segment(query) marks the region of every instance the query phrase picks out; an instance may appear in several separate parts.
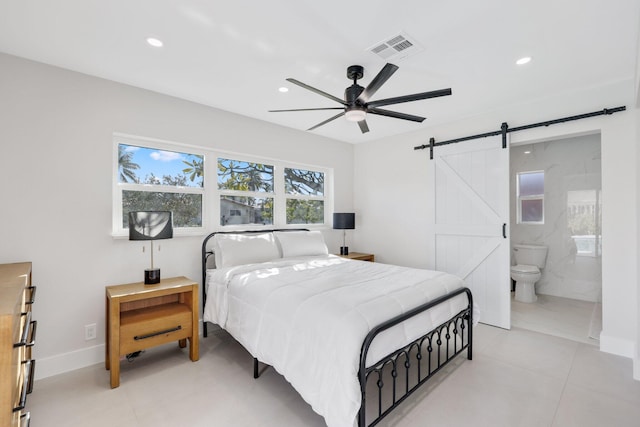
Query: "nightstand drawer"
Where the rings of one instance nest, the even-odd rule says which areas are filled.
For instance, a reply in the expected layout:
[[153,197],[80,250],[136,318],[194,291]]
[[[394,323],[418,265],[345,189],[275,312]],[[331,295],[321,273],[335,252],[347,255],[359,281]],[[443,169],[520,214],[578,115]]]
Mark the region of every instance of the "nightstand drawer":
[[187,338],[192,337],[192,312],[186,304],[174,303],[160,306],[150,307],[121,313],[120,346],[120,356],[154,346]]

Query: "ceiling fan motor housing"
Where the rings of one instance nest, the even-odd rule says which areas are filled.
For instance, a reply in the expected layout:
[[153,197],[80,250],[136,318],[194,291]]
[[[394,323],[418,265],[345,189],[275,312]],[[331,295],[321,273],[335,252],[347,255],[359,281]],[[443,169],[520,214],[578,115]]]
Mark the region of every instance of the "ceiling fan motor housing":
[[361,85],[353,84],[345,89],[345,95],[344,93],[345,102],[351,107],[358,105],[363,105],[356,101],[357,99],[364,89]]

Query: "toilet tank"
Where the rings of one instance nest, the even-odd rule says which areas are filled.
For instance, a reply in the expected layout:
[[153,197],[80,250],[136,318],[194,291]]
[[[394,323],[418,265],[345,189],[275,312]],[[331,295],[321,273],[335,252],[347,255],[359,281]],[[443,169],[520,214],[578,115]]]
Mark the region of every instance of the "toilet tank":
[[513,247],[516,264],[531,265],[536,266],[540,268],[544,268],[546,263],[546,258],[548,247],[543,245],[518,244]]

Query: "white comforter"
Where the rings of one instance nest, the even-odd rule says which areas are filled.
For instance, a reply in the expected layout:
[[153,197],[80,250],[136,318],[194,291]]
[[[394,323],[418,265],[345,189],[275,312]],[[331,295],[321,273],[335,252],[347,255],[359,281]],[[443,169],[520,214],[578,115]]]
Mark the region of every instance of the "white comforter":
[[[446,273],[351,260],[330,256],[299,258],[208,271],[208,296],[203,320],[218,324],[228,331],[257,359],[272,366],[287,379],[316,412],[322,415],[329,427],[351,427],[355,424],[361,396],[357,377],[361,347],[365,336],[373,327],[401,313],[462,286],[461,279]],[[387,331],[374,340],[367,359],[368,366],[442,323],[467,306],[467,297],[463,294]]]

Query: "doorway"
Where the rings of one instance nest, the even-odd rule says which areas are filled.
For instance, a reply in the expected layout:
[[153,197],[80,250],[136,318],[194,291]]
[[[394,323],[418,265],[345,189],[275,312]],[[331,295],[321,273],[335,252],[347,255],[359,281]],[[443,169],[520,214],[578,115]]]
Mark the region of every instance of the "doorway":
[[[601,180],[601,134],[588,135],[514,146],[510,149],[510,212],[511,248],[516,244],[529,244],[544,245],[548,247],[547,259],[541,277],[535,285],[535,291],[538,298],[535,303],[525,303],[514,300],[512,291],[511,312],[512,326],[553,335],[599,346],[599,336],[602,329],[602,256],[601,211],[602,207]],[[544,171],[543,221],[533,222],[522,221],[518,213],[517,177],[520,172]]]

